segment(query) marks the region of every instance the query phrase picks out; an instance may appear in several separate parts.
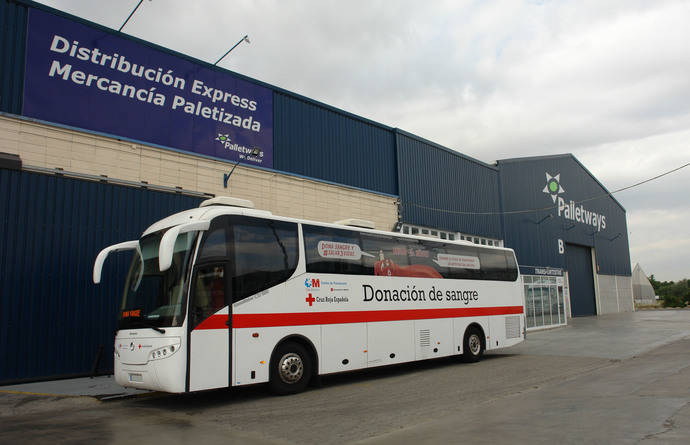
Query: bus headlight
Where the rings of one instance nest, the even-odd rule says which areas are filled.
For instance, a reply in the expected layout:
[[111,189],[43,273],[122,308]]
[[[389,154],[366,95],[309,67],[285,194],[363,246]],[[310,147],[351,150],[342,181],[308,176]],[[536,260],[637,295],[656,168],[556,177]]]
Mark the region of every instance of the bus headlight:
[[153,350],[149,355],[149,360],[156,360],[166,358],[174,354],[179,349],[179,345],[169,345]]

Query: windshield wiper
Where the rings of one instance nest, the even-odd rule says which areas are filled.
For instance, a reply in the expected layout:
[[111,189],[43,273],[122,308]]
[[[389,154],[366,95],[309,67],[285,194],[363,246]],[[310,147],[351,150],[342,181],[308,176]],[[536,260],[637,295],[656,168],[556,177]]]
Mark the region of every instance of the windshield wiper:
[[139,323],[140,324],[144,327],[150,328],[162,334],[166,333],[165,329],[155,326],[146,322],[142,320],[137,320]]

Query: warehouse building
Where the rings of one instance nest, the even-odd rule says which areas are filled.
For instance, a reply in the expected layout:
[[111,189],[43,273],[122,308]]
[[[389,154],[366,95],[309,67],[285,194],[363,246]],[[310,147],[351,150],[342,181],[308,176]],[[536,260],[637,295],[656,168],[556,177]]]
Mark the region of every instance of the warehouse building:
[[[501,160],[490,165],[396,128],[392,128],[32,2],[0,0],[2,79],[0,86],[0,215],[5,229],[0,235],[0,344],[7,358],[0,361],[0,382],[81,375],[112,370],[112,342],[121,292],[116,285],[95,287],[90,281],[93,260],[102,247],[139,236],[150,223],[172,213],[194,207],[209,196],[229,195],[254,201],[257,207],[280,215],[330,222],[346,218],[374,220],[376,228],[515,249],[524,282],[528,327],[534,329],[567,324],[568,317],[634,310],[625,210],[578,160],[570,154]],[[121,282],[128,264],[127,257],[105,264],[103,282]]]

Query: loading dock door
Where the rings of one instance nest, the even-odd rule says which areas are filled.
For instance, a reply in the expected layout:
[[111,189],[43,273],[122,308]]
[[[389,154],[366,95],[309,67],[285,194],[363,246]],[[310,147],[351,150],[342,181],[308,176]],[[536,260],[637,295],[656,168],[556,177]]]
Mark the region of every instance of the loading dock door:
[[566,244],[565,255],[566,253],[566,265],[568,272],[570,294],[571,310],[572,316],[581,316],[596,315],[596,309],[591,251],[590,247],[583,246],[572,244]]

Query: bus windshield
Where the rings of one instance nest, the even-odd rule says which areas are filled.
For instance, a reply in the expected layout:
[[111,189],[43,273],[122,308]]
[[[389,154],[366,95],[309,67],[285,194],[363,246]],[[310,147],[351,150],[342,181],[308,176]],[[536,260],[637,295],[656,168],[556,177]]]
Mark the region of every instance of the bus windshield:
[[134,254],[125,285],[118,325],[118,329],[133,329],[145,327],[170,327],[181,326],[185,315],[185,293],[187,273],[193,242],[196,238],[194,232],[180,234],[176,240],[171,267],[162,273],[159,269],[159,247],[164,231],[160,231],[143,237],[139,243],[139,247]]

